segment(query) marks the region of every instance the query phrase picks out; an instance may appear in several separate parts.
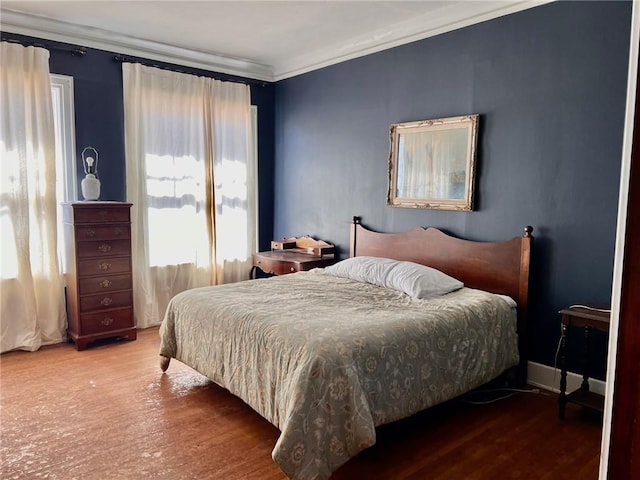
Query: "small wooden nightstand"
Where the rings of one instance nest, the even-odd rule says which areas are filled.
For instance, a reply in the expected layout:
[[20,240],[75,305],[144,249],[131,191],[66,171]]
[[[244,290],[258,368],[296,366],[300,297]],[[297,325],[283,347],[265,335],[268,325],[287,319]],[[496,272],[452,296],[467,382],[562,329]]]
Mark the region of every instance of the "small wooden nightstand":
[[[592,327],[608,333],[610,324],[610,312],[583,307],[575,306],[558,311],[562,316],[562,334],[560,342],[560,365],[561,369],[559,405],[559,418],[564,419],[566,404],[570,402],[601,412],[604,410],[604,397],[589,390],[589,354],[590,334]],[[570,327],[584,327],[584,344],[585,352],[583,378],[580,388],[571,393],[566,394],[567,382],[567,355],[570,333]]]
[[253,264],[251,272],[251,278],[255,278],[256,268],[259,268],[266,273],[271,274],[280,275],[310,270],[314,268],[330,266],[335,262],[333,254],[320,256],[283,250],[281,251],[269,251],[254,253],[252,257],[253,259]]

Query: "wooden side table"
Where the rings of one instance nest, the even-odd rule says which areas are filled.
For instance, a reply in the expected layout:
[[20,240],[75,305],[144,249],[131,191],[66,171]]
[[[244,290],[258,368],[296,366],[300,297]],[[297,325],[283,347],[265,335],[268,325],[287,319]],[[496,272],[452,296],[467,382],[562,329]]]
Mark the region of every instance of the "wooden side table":
[[314,268],[325,267],[331,265],[335,262],[333,254],[327,255],[319,256],[296,252],[290,252],[286,250],[280,251],[266,251],[252,254],[253,264],[251,271],[251,278],[255,278],[256,268],[259,268],[266,273],[271,274],[280,275],[310,270]]
[[[604,400],[603,396],[590,391],[588,382],[589,372],[590,333],[592,328],[603,331],[608,333],[610,324],[610,312],[583,307],[577,306],[563,309],[558,312],[562,315],[562,333],[560,343],[560,365],[561,369],[559,405],[559,418],[564,419],[566,403],[571,402],[600,412],[604,412]],[[584,348],[585,354],[584,361],[583,380],[581,386],[576,390],[568,394],[566,393],[567,383],[567,367],[568,347],[571,327],[584,327]]]

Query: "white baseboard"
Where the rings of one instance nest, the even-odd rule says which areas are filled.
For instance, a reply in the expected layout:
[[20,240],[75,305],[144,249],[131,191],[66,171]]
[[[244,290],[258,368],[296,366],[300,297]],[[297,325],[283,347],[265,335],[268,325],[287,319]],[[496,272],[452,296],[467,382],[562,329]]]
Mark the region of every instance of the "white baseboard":
[[[527,383],[537,387],[559,393],[560,373],[560,369],[555,369],[552,367],[534,362],[528,362]],[[582,382],[582,376],[572,372],[568,372],[567,377],[567,391],[569,392],[579,388]],[[589,381],[590,390],[601,395],[605,395],[605,382],[600,380],[590,378]]]

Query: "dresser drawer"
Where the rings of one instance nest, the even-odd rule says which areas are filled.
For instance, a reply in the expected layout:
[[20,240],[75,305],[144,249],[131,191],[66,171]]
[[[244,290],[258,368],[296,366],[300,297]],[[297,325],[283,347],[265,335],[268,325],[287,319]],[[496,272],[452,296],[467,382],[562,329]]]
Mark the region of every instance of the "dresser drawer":
[[78,258],[82,258],[106,256],[129,255],[130,253],[130,240],[127,239],[123,240],[114,240],[78,242],[76,250]]
[[121,222],[130,223],[130,212],[129,208],[116,208],[107,205],[103,206],[96,206],[77,208],[74,209],[74,224],[91,223],[100,223]]
[[103,309],[104,309],[132,306],[132,291],[130,291],[81,296],[79,300],[80,304],[80,312],[85,313]]
[[[111,274],[124,273],[129,273],[131,269],[130,261],[130,257],[117,257],[113,258],[95,258],[78,260],[78,274],[80,277],[87,276]],[[80,279],[81,283],[84,280]]]
[[81,323],[82,335],[98,334],[117,330],[130,328],[134,326],[133,317],[133,308],[123,308],[125,309],[114,310],[97,313],[87,314],[81,315]]
[[77,241],[92,240],[105,240],[130,239],[130,225],[115,225],[99,226],[91,225],[76,227],[76,237]]
[[96,277],[86,278],[82,278],[78,283],[79,294],[83,295],[102,292],[103,293],[120,290],[132,289],[132,277],[129,273],[124,275],[116,275]]

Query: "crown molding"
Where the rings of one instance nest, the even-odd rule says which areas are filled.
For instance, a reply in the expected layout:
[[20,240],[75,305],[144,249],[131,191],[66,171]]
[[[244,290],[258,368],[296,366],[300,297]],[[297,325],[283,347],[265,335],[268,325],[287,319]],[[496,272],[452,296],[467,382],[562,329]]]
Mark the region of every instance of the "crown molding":
[[553,2],[557,0],[524,0],[514,1],[464,2],[464,17],[460,13],[460,5],[452,4],[439,10],[436,14],[432,13],[414,17],[408,21],[392,25],[387,28],[375,31],[353,39],[346,45],[335,45],[278,63],[273,65],[274,75],[274,81],[278,81],[349,60],[434,36],[507,15]]
[[345,44],[336,44],[270,65],[266,65],[248,60],[223,56],[142,39],[97,28],[74,24],[5,9],[1,11],[0,30],[8,32],[114,52],[120,54],[127,55],[270,82],[282,80],[349,60],[493,19],[549,3],[556,0],[531,0],[511,1],[500,0],[492,1],[465,2],[463,15],[461,15],[461,6],[455,1],[433,13],[416,16],[407,21],[394,24],[379,30],[355,37]]
[[0,19],[0,30],[7,32],[114,52],[120,54],[180,65],[270,82],[274,79],[272,67],[247,60],[212,54],[137,38],[101,29],[74,24],[3,9]]

